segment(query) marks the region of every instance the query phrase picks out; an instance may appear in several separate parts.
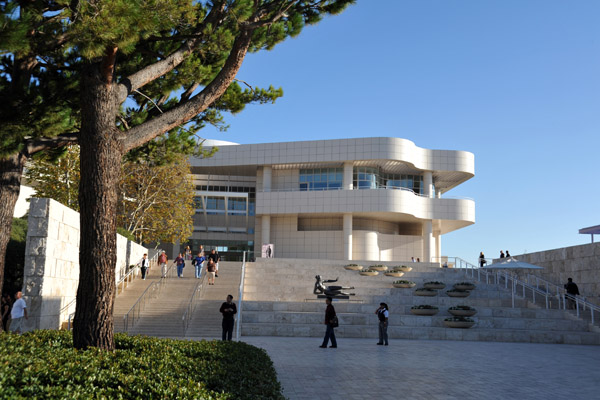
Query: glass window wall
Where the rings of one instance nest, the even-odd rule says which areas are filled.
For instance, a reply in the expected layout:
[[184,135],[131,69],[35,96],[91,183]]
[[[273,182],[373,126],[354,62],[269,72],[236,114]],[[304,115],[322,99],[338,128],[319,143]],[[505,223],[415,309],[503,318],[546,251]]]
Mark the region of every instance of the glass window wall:
[[343,178],[343,168],[316,168],[312,169],[300,169],[299,186],[301,191],[311,191],[334,190],[338,190],[342,188]]

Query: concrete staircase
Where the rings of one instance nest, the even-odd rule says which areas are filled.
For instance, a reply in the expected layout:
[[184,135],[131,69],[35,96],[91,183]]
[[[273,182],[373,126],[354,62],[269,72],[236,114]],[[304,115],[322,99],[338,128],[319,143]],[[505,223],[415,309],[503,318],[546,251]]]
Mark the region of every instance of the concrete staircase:
[[215,338],[221,339],[222,330],[221,325],[222,319],[222,315],[219,311],[221,304],[226,301],[227,295],[231,294],[234,298],[234,302],[238,304],[239,287],[241,275],[241,262],[225,262],[221,261],[219,265],[218,277],[215,280],[215,285],[206,285],[201,298],[196,307],[185,336],[187,338],[204,338],[208,339]]
[[[482,283],[466,278],[462,269],[444,269],[421,263],[409,264],[414,269],[400,278],[387,277],[382,273],[375,277],[360,276],[357,272],[343,269],[344,261],[327,261],[276,259],[261,259],[256,263],[247,263],[242,318],[242,335],[253,336],[297,336],[322,337],[325,329],[322,323],[325,307],[324,300],[316,300],[316,296],[312,293],[316,274],[322,275],[324,279],[340,279],[333,285],[354,286],[356,295],[348,301],[340,300],[333,303],[340,319],[340,326],[335,333],[340,337],[377,338],[377,318],[374,312],[380,302],[386,302],[390,308],[390,324],[388,330],[389,338],[417,339],[530,342],[545,343],[600,344],[600,334],[591,332],[588,323],[562,310],[542,309],[524,299],[516,299],[515,308],[511,307],[511,296],[509,291],[500,286]],[[470,305],[479,311],[473,318],[476,322],[475,326],[469,329],[446,328],[443,322],[444,318],[451,317],[446,308],[457,305]],[[391,282],[400,279],[414,281],[418,287],[428,281],[440,281],[446,283],[446,288],[439,291],[436,297],[413,296],[414,289],[393,288]],[[455,298],[447,296],[446,291],[452,288],[453,283],[472,281],[476,286],[468,298]],[[440,312],[434,316],[415,316],[410,313],[410,306],[422,304],[436,305]],[[361,265],[370,266],[373,262],[365,262]]]
[[[219,311],[220,305],[225,301],[228,294],[233,295],[236,303],[239,290],[239,285],[241,273],[241,262],[219,262],[219,272],[214,285],[206,285],[197,304],[186,334],[184,335],[182,318],[187,308],[193,293],[200,281],[194,278],[194,267],[187,260],[183,278],[177,278],[176,273],[173,278],[169,278],[163,287],[158,297],[149,300],[141,314],[139,321],[129,328],[128,333],[133,334],[140,334],[159,337],[185,338],[221,338],[221,323],[222,317]],[[150,270],[146,280],[134,279],[125,290],[116,297],[115,304],[114,318],[115,324],[115,333],[124,331],[123,317],[152,283],[160,280],[161,270],[155,267]]]

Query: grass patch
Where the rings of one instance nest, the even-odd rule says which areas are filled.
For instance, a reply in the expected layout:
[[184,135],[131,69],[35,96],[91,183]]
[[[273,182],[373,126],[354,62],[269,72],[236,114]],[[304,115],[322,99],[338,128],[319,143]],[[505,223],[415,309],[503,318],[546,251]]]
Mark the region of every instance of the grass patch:
[[4,399],[155,399],[284,399],[272,362],[265,351],[241,342],[202,341],[197,342],[115,334],[116,351],[108,352],[93,348],[84,351],[73,349],[71,332],[39,330],[20,335],[0,334],[0,396]]

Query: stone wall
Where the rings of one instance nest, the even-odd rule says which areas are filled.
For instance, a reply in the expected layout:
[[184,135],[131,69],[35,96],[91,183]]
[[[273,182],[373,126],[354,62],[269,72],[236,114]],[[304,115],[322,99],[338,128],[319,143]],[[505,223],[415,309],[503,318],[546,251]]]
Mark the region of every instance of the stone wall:
[[593,303],[600,304],[600,243],[589,243],[591,244],[580,245],[513,256],[519,260],[543,267],[545,269],[532,271],[532,274],[536,275],[556,284],[564,284],[570,276],[578,286],[580,293]]
[[[68,315],[74,312],[79,276],[79,253],[80,221],[78,213],[51,199],[32,198],[29,212],[24,274],[24,294],[29,310],[29,318],[26,329],[58,329],[68,319]],[[140,260],[147,249],[118,235],[117,242],[117,252],[116,279],[118,280],[127,265],[135,264]]]

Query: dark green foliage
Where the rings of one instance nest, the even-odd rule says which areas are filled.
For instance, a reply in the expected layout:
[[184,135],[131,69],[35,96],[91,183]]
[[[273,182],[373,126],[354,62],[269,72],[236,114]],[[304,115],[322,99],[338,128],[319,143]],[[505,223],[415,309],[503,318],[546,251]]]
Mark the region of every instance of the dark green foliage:
[[241,342],[201,341],[202,342],[161,339],[115,334],[116,350],[112,352],[91,348],[82,352],[73,348],[71,333],[63,331],[36,331],[20,335],[0,334],[0,397],[7,399],[36,398],[41,399],[145,399],[154,398],[177,399],[283,399],[272,363],[265,351]]
[[12,296],[16,291],[21,290],[23,285],[24,265],[27,230],[28,224],[27,217],[13,219],[11,237],[7,247],[6,256],[6,267],[5,276],[2,293],[7,293]]

